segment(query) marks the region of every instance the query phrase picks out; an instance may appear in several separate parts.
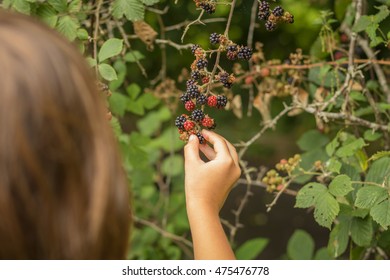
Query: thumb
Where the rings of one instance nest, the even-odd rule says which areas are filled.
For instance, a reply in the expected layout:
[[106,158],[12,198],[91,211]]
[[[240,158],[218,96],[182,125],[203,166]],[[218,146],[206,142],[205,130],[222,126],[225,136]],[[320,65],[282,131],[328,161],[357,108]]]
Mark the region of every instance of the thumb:
[[196,161],[200,160],[199,153],[199,142],[198,138],[194,135],[190,135],[189,140],[184,149],[184,153],[185,159],[186,162],[191,161]]

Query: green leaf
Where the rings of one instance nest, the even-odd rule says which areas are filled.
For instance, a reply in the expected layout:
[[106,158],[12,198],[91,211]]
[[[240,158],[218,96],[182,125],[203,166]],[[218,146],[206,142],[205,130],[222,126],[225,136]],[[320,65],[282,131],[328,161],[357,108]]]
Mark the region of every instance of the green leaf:
[[328,156],[332,156],[337,148],[338,148],[340,144],[338,140],[338,135],[327,145],[326,146],[326,154],[327,152]]
[[383,157],[389,157],[390,155],[390,151],[380,151],[376,153],[369,158],[369,161],[375,161]]
[[288,241],[287,250],[288,257],[293,260],[311,260],[313,256],[315,246],[314,242],[312,238],[308,233],[303,230],[302,230],[297,229],[293,234]]
[[80,28],[79,30],[78,28],[77,34],[77,38],[81,40],[88,40],[89,36],[88,32],[86,32],[88,31],[82,28]]
[[160,103],[160,100],[157,98],[151,93],[145,93],[139,98],[141,99],[143,104],[146,109],[152,109]]
[[334,259],[330,256],[328,249],[325,247],[318,249],[317,252],[315,254],[314,260],[330,260]]
[[29,15],[31,11],[31,7],[30,6],[29,1],[23,0],[16,0],[12,1],[12,8],[19,12],[24,14],[28,14]]
[[344,196],[350,192],[353,191],[351,180],[348,176],[343,174],[344,175],[339,175],[335,177],[332,181],[329,186],[329,192],[335,196]]
[[301,137],[297,142],[297,143],[301,150],[305,151],[309,151],[326,145],[327,144],[329,140],[326,136],[322,134],[317,130],[310,130],[301,136]]
[[59,18],[57,26],[57,30],[61,33],[67,38],[71,41],[73,41],[77,36],[77,31],[79,27],[79,23],[78,20],[70,16],[64,16]]
[[133,83],[129,85],[126,89],[127,94],[134,100],[138,97],[141,92],[141,89],[139,85],[135,83]]
[[58,19],[57,13],[54,8],[47,4],[42,4],[44,5],[40,5],[36,12],[38,17],[44,22],[53,28],[56,26]]
[[336,155],[340,157],[346,157],[353,156],[358,150],[364,148],[362,147],[367,146],[362,138],[359,138],[345,145],[344,145],[337,150]]
[[160,2],[160,0],[141,0],[143,4],[144,3],[146,5],[152,5]]
[[264,250],[268,243],[268,239],[262,238],[255,238],[249,240],[244,243],[239,247],[237,249],[235,252],[236,256],[238,260],[250,260],[254,259]]
[[47,2],[56,10],[61,13],[63,13],[67,11],[67,1],[65,0],[48,0]]
[[339,218],[340,222],[333,228],[330,234],[327,248],[330,255],[334,258],[336,258],[344,253],[347,248],[348,244],[349,236],[350,223],[351,223],[350,219],[346,218]]
[[326,192],[321,195],[317,200],[315,206],[314,217],[318,224],[325,227],[330,229],[333,222],[339,212],[340,208],[338,203],[336,200],[330,193]]
[[184,164],[183,157],[179,155],[173,155],[175,156],[171,156],[164,160],[162,164],[162,173],[168,176],[176,176],[182,174],[184,171],[183,166],[184,168]]
[[98,54],[99,62],[102,62],[109,58],[110,58],[117,55],[122,51],[123,47],[123,40],[115,38],[111,38],[104,43],[100,49]]
[[375,23],[379,23],[384,20],[389,16],[390,12],[387,6],[383,5],[377,8],[380,11],[377,14],[373,16],[373,20]]
[[113,16],[117,19],[121,19],[124,14],[128,20],[133,21],[141,20],[144,18],[144,14],[145,10],[143,3],[139,0],[115,0],[112,6],[113,11],[112,12]]
[[356,201],[355,202],[355,206],[361,208],[365,209],[369,209],[373,207],[375,205],[384,200],[388,197],[388,194],[386,189],[378,186],[373,186],[369,185],[371,186],[366,186],[359,189],[357,193]]
[[340,171],[341,167],[342,167],[342,163],[339,161],[333,158],[332,158],[327,162],[327,166],[328,170],[334,173],[338,173],[339,175]]
[[142,53],[136,50],[137,51],[131,51],[127,53],[124,57],[124,60],[128,62],[134,62],[144,59],[145,57]]
[[96,66],[97,64],[96,60],[91,57],[87,57],[86,59],[89,66],[92,67]]
[[362,247],[368,246],[370,245],[373,235],[373,229],[372,222],[370,218],[363,219],[355,217],[352,219],[350,231],[351,231],[351,237],[354,242],[359,246],[364,246]]
[[127,110],[135,114],[140,115],[144,115],[145,111],[142,102],[139,101],[141,100],[130,100],[127,107]]
[[367,174],[366,179],[367,182],[374,182],[380,184],[384,182],[386,178],[390,176],[390,157],[382,157],[377,160],[373,162]]
[[80,12],[82,5],[82,4],[81,0],[73,0],[73,1],[69,3],[68,10],[69,13],[76,13]]
[[356,32],[360,32],[365,30],[372,22],[370,17],[366,15],[364,15],[360,17],[358,21],[357,21],[352,29],[352,31]]
[[303,187],[299,191],[296,198],[296,203],[294,207],[299,208],[307,208],[312,206],[316,204],[317,199],[325,193],[327,193],[327,187],[322,184],[316,183],[312,182],[314,183],[309,183],[307,184]]
[[130,99],[126,96],[116,92],[114,92],[109,98],[110,109],[113,113],[118,115],[123,116],[130,101]]
[[100,74],[104,79],[108,81],[112,81],[117,79],[117,75],[115,69],[111,66],[107,64],[103,63],[98,65],[98,69]]
[[379,224],[385,229],[387,229],[390,224],[390,200],[388,199],[387,199],[376,205],[370,210],[370,214],[374,220],[375,221]]
[[[375,132],[371,130],[366,130],[364,133],[364,138],[367,142],[368,141],[372,142],[377,140],[381,138],[382,136],[382,134],[378,132]],[[390,156],[390,151],[388,151],[388,152]]]

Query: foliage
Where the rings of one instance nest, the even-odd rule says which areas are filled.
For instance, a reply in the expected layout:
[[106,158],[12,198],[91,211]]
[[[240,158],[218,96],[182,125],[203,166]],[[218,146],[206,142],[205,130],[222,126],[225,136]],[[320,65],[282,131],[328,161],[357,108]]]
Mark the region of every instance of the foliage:
[[[174,127],[174,117],[179,113],[179,97],[184,90],[192,58],[190,51],[192,44],[199,44],[205,49],[213,70],[208,72],[212,81],[217,69],[232,73],[235,77],[232,89],[225,88],[216,80],[208,90],[227,96],[229,101],[225,118],[238,120],[239,126],[247,127],[241,119],[262,121],[256,132],[249,128],[246,135],[236,135],[241,141],[237,144],[243,173],[239,186],[246,188],[232,220],[222,220],[239,259],[255,259],[266,247],[268,241],[260,236],[238,245],[236,232],[242,227],[241,216],[254,188],[264,188],[275,197],[267,207],[269,211],[276,206],[281,195],[296,195],[295,207],[309,209],[318,225],[329,229],[329,240],[327,248],[316,249],[313,237],[301,230],[294,231],[287,245],[287,256],[291,259],[369,258],[386,259],[390,253],[390,195],[389,112],[390,108],[389,61],[382,59],[390,44],[389,15],[389,1],[336,0],[334,13],[326,11],[320,15],[307,4],[304,9],[295,1],[282,1],[295,17],[295,24],[280,28],[277,34],[291,33],[296,41],[310,45],[277,59],[268,58],[267,50],[269,41],[257,38],[256,33],[266,36],[263,25],[257,26],[257,0],[250,4],[233,1],[216,1],[216,15],[207,15],[192,2],[184,5],[184,1],[134,0],[97,1],[65,0],[3,0],[2,7],[37,17],[72,41],[80,50],[99,79],[108,97],[109,117],[121,148],[124,166],[128,174],[133,195],[134,221],[131,250],[128,257],[134,259],[178,259],[193,258],[183,192],[183,160],[181,152],[183,146]],[[302,131],[297,143],[302,152],[288,159],[282,159],[266,177],[264,168],[248,160],[254,155],[247,152],[266,135],[268,130],[276,127],[286,119],[302,117],[315,125]],[[211,47],[207,40],[215,30],[219,34],[222,28],[227,38],[253,48],[253,55],[251,61],[231,64],[220,62],[219,57],[224,50]],[[294,28],[308,29],[307,18],[318,18],[318,36],[312,40],[298,33]],[[247,26],[240,25],[243,18],[251,19]]]

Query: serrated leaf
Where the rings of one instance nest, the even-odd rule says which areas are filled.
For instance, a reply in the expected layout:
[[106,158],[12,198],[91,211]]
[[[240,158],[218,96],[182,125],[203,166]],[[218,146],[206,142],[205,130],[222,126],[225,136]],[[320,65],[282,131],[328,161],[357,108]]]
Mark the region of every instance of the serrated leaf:
[[344,253],[347,248],[348,244],[349,236],[349,232],[351,220],[348,218],[340,218],[339,224],[336,225],[332,230],[330,234],[327,248],[329,253],[331,257],[336,258]]
[[327,162],[327,166],[328,170],[334,173],[338,173],[339,175],[340,171],[341,167],[342,167],[342,163],[339,161],[333,158],[332,158]]
[[62,13],[67,11],[67,1],[65,0],[48,0],[47,2],[57,11]]
[[336,151],[336,155],[340,157],[346,157],[353,156],[358,150],[364,148],[362,147],[367,146],[362,138],[359,138],[341,147]]
[[146,5],[152,5],[160,2],[160,0],[141,0],[143,4],[144,3]]
[[142,20],[144,17],[144,11],[145,9],[143,3],[139,0],[115,0],[112,6],[113,11],[112,12],[113,16],[117,19],[121,19],[124,14],[128,20],[133,21]]
[[298,229],[293,234],[288,241],[287,250],[288,257],[293,260],[311,260],[313,256],[315,245],[312,237],[306,232]]
[[354,217],[352,220],[350,229],[351,235],[352,240],[359,246],[369,246],[371,242],[373,235],[373,228],[372,223],[370,218],[363,219]]
[[390,225],[390,200],[388,199],[387,199],[376,205],[370,210],[370,214],[374,220],[375,221],[379,224],[385,229]]
[[358,21],[357,21],[352,29],[352,31],[356,32],[360,32],[365,30],[372,22],[370,17],[366,15],[364,15],[360,17]]
[[355,202],[355,206],[361,208],[365,209],[369,209],[373,207],[375,205],[384,200],[388,197],[388,194],[386,189],[378,186],[365,186],[358,190],[357,195]]
[[251,239],[242,244],[235,252],[236,256],[238,260],[251,260],[256,258],[264,249],[267,245],[268,243],[268,239],[262,238],[254,238],[256,239]]
[[380,11],[377,14],[373,16],[373,20],[375,23],[379,23],[384,20],[389,16],[390,12],[387,6],[383,5],[377,8]]
[[390,176],[390,157],[382,157],[377,160],[373,162],[367,174],[366,179],[367,182],[374,182],[380,184],[382,184],[386,178]]
[[100,49],[98,54],[99,62],[102,62],[109,58],[110,58],[117,55],[122,51],[123,47],[123,40],[115,38],[111,38],[104,43]]
[[39,18],[51,27],[53,28],[56,26],[58,19],[57,13],[54,8],[47,4],[42,4],[44,5],[40,5],[36,12]]
[[109,98],[110,110],[115,114],[120,115],[118,116],[123,116],[130,101],[130,99],[126,96],[116,92],[114,92]]
[[144,115],[145,111],[142,102],[139,101],[141,100],[132,100],[128,103],[127,109],[131,112],[138,115]]
[[327,152],[328,156],[332,156],[337,148],[338,148],[340,144],[338,140],[338,134],[328,145],[327,143],[325,150],[326,148],[326,154]]
[[98,65],[99,74],[106,80],[109,81],[117,80],[117,75],[115,69],[110,65],[103,63]]
[[315,205],[314,216],[314,217],[318,224],[325,227],[330,229],[333,222],[340,210],[339,204],[336,200],[330,193],[326,192],[319,197],[318,198]]
[[24,14],[28,14],[29,15],[31,11],[31,8],[29,2],[25,0],[15,0],[13,1],[12,2],[12,8],[19,12]]
[[141,89],[139,85],[135,83],[130,84],[127,88],[126,86],[126,91],[129,96],[134,100],[138,97],[141,92]]
[[69,3],[68,10],[69,13],[76,13],[80,12],[82,5],[82,4],[81,0],[73,0],[73,1]]
[[309,183],[302,187],[299,191],[296,198],[296,203],[294,207],[299,208],[305,208],[313,206],[316,202],[319,197],[325,193],[327,193],[327,189],[325,185],[318,183]]
[[128,52],[124,57],[124,60],[128,62],[134,62],[144,59],[145,57],[141,52],[137,51],[132,51]]
[[[381,138],[382,136],[382,134],[378,132],[375,132],[371,130],[366,130],[364,133],[364,138],[367,142],[368,141],[372,142],[377,140]],[[390,155],[390,151],[388,151],[389,154],[387,155]]]
[[79,28],[79,24],[78,20],[70,16],[64,16],[59,18],[57,26],[57,30],[61,33],[71,41],[73,41],[77,36],[77,29]]
[[305,151],[309,151],[326,145],[327,144],[329,140],[326,136],[322,134],[317,130],[310,130],[303,134],[297,142],[297,143],[301,150]]
[[335,196],[344,196],[353,190],[351,180],[348,176],[343,174],[344,175],[339,175],[335,177],[329,185],[329,192]]
[[369,158],[369,161],[375,161],[383,157],[387,157],[390,156],[390,151],[380,151],[376,153]]

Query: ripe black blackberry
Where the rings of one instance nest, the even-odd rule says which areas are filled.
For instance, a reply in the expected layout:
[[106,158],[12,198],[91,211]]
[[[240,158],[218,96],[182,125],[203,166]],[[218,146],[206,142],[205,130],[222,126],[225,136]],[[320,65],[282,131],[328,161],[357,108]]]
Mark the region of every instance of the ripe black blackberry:
[[193,44],[195,45],[192,45],[191,50],[192,54],[195,54],[195,51],[199,48],[201,47],[197,44]]
[[279,17],[283,16],[284,12],[284,9],[280,6],[276,6],[272,12],[274,15]]
[[268,2],[264,1],[261,1],[259,4],[259,6],[258,11],[260,12],[264,12],[269,11],[270,7]]
[[191,98],[195,98],[200,94],[199,89],[197,85],[189,85],[191,86],[187,87],[187,92],[186,94]]
[[235,44],[234,44],[227,46],[226,50],[229,52],[236,52],[238,48],[239,47]]
[[196,104],[199,105],[203,105],[207,103],[207,99],[206,95],[202,94],[200,94],[196,99]]
[[199,71],[193,71],[191,74],[191,79],[195,80],[199,80],[201,76]]
[[274,22],[270,21],[266,21],[265,26],[265,28],[269,31],[274,31],[276,28],[276,24]]
[[218,95],[217,98],[217,106],[215,107],[220,108],[224,108],[227,104],[227,97],[223,95]]
[[204,144],[206,141],[203,135],[199,132],[195,135],[198,137],[199,141],[200,144]]
[[258,19],[266,21],[266,19],[267,21],[270,15],[270,11],[266,11],[264,12],[259,12],[258,15]]
[[224,87],[229,88],[233,85],[232,84],[229,78],[231,78],[228,76],[230,76],[227,72],[223,72],[219,74],[219,79],[221,83],[222,83]]
[[200,70],[206,68],[208,64],[208,61],[205,59],[199,59],[196,63],[196,67]]
[[201,122],[204,117],[204,112],[200,109],[196,109],[192,112],[191,116],[192,120],[196,121],[197,122]]
[[187,80],[186,85],[187,88],[191,86],[192,85],[196,84],[196,81],[192,79],[188,79],[190,80]]
[[191,98],[190,98],[188,94],[185,93],[181,95],[180,97],[181,103],[182,101],[184,105],[188,100],[189,102]]
[[220,34],[214,33],[213,32],[210,36],[210,43],[212,44],[216,44],[220,43]]
[[238,50],[237,54],[238,58],[243,59],[249,60],[252,56],[252,49],[246,46],[243,47],[242,47]]
[[215,11],[216,10],[215,5],[214,3],[203,2],[204,3],[200,3],[199,7],[200,6],[205,12],[209,14],[213,14]]
[[175,121],[175,125],[178,129],[183,130],[184,130],[184,124],[186,121],[187,120],[185,116],[181,115],[182,116],[178,116]]

